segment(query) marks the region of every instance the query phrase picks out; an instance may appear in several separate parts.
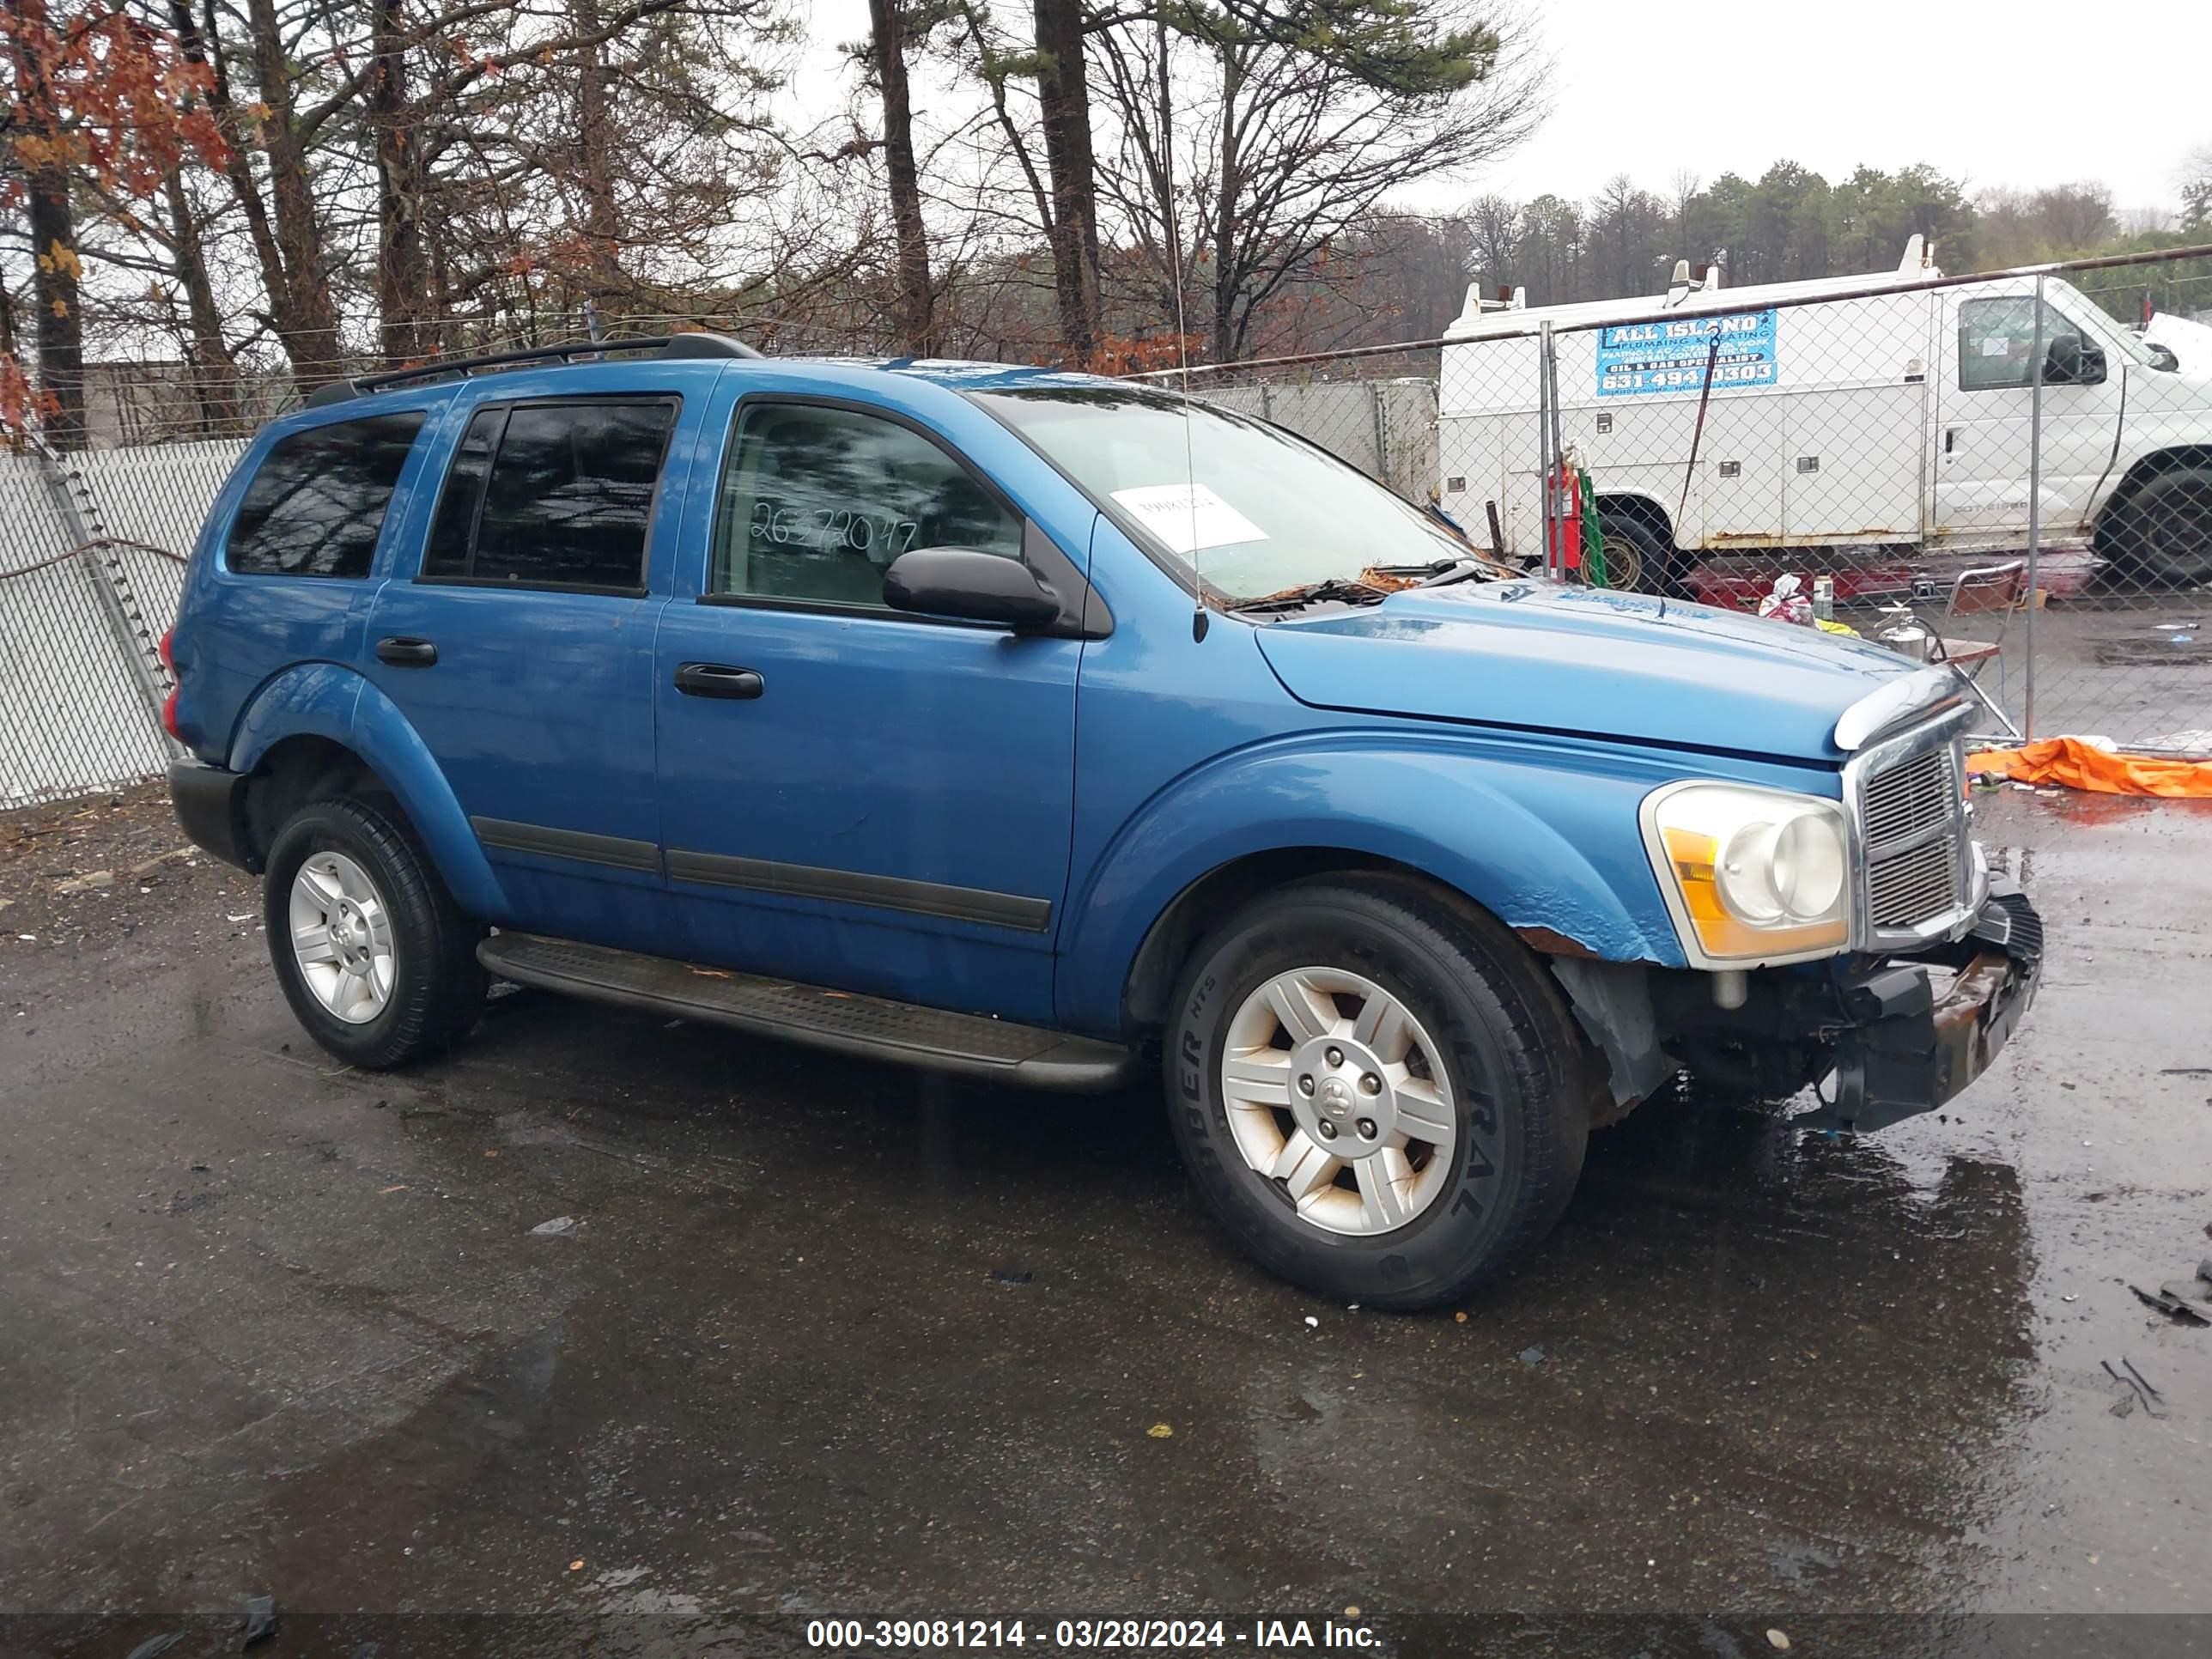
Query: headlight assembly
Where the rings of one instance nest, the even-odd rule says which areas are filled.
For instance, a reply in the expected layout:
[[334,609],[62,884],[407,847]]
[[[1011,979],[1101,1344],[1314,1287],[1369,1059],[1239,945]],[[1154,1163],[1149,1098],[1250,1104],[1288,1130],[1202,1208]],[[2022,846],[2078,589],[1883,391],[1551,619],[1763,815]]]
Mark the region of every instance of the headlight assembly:
[[1644,840],[1686,951],[1693,967],[1721,968],[1795,961],[1832,954],[1848,944],[1850,865],[1847,819],[1838,803],[1821,798],[1719,781],[1688,781],[1662,787],[1644,799],[1641,813]]

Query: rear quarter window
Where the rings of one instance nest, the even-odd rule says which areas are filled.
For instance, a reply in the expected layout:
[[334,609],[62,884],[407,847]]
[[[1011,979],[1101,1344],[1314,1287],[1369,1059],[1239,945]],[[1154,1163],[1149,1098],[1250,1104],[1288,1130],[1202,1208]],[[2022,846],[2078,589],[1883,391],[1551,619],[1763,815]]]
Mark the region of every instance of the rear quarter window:
[[240,574],[354,578],[367,576],[392,495],[425,417],[418,410],[331,423],[293,433],[270,447],[248,487],[225,545],[225,565]]

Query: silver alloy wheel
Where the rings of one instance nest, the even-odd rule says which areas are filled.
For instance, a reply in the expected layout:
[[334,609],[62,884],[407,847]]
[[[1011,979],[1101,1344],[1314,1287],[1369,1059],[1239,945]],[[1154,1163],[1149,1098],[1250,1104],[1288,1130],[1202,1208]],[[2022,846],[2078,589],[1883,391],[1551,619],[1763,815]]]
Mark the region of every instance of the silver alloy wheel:
[[364,868],[343,853],[322,849],[309,855],[294,877],[288,910],[293,950],[303,981],[328,1012],[349,1024],[367,1024],[381,1013],[390,1000],[396,980],[398,956],[391,919],[380,893]]
[[1313,966],[1278,974],[1252,992],[1229,1023],[1222,1067],[1222,1089],[1232,1137],[1247,1165],[1279,1186],[1303,1218],[1332,1233],[1375,1235],[1405,1226],[1426,1211],[1450,1184],[1459,1118],[1448,1076],[1425,1030],[1398,999],[1364,976]]

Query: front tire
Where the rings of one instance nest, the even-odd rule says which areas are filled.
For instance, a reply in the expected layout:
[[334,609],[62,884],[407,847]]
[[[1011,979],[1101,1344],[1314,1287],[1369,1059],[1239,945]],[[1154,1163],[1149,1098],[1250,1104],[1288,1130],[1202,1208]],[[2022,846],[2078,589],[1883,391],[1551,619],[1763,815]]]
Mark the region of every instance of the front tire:
[[1395,1310],[1430,1308],[1461,1297],[1549,1228],[1571,1196],[1587,1142],[1592,1060],[1565,1005],[1537,958],[1496,921],[1404,879],[1339,876],[1297,883],[1250,906],[1198,951],[1180,986],[1166,1048],[1166,1081],[1176,1139],[1209,1211],[1250,1255],[1276,1274],[1318,1294]]
[[2144,483],[2127,503],[2116,547],[2123,562],[2142,575],[2163,583],[2185,585],[2212,580],[2212,468],[2181,467],[2162,473]]
[[466,1031],[482,1008],[488,987],[474,949],[482,931],[462,915],[434,868],[398,821],[368,801],[349,798],[311,803],[286,823],[271,844],[264,881],[264,925],[277,981],[300,1023],[330,1053],[363,1069],[388,1069],[444,1046]]

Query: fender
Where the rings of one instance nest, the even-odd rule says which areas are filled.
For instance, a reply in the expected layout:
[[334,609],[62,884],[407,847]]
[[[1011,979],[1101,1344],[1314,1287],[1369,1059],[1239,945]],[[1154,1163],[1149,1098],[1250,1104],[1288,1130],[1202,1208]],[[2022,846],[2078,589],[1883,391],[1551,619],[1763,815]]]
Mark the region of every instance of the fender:
[[[1209,872],[1255,853],[1318,848],[1380,857],[1424,871],[1482,905],[1510,927],[1547,928],[1605,960],[1681,967],[1686,963],[1638,830],[1638,806],[1650,789],[1686,775],[1682,758],[1510,736],[1381,735],[1372,730],[1313,733],[1238,750],[1193,770],[1149,799],[1109,844],[1073,898],[1060,975],[1060,1018],[1078,1030],[1120,1031],[1124,986],[1148,930],[1177,896]],[[1805,789],[1804,772],[1743,763],[1686,769]]]
[[227,763],[234,772],[251,772],[278,740],[304,735],[323,737],[359,755],[398,800],[454,898],[471,916],[495,923],[511,919],[511,907],[456,797],[428,749],[397,705],[351,667],[324,662],[294,666],[270,678],[251,699],[239,719]]
[[1595,491],[1593,498],[1601,511],[1607,502],[1632,503],[1645,509],[1671,532],[1674,527],[1674,507],[1648,489],[1633,485],[1604,488]]

